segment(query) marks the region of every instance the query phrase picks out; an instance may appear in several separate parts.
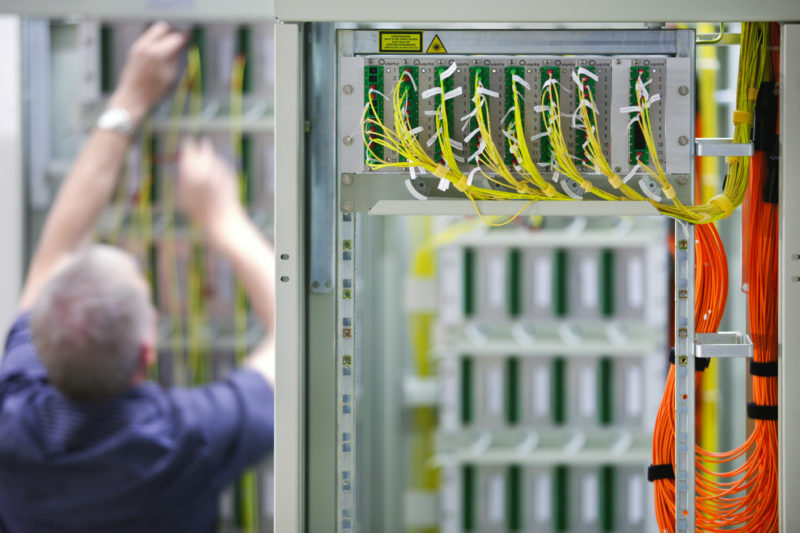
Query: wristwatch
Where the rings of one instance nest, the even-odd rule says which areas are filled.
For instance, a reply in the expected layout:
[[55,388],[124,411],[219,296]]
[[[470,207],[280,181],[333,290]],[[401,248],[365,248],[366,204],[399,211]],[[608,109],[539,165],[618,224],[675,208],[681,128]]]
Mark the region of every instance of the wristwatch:
[[97,128],[104,130],[117,132],[129,136],[134,132],[135,128],[134,122],[130,114],[126,109],[119,107],[112,107],[106,109],[99,117],[96,124]]

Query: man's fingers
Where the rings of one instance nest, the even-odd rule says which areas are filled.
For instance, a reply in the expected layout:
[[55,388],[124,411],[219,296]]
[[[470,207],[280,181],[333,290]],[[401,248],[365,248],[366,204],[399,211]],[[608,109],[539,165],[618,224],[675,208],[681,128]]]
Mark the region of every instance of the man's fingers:
[[176,31],[171,31],[159,37],[151,44],[153,53],[160,57],[169,58],[176,56],[184,47],[188,40],[188,34]]
[[157,21],[148,27],[138,39],[143,42],[148,41],[152,41],[161,37],[169,32],[172,28],[166,22],[162,21]]

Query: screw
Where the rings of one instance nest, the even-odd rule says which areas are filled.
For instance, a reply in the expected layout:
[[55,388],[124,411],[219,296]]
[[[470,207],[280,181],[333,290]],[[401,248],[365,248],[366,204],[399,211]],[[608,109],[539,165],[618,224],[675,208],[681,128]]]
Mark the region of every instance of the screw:
[[688,332],[687,328],[680,328],[678,333],[680,338],[685,338],[688,336]]
[[686,185],[684,184],[688,183],[688,176],[684,175],[680,175],[676,177],[676,182],[681,185]]
[[678,89],[678,93],[683,96],[687,95],[689,92],[689,88],[685,85],[680,85]]
[[283,282],[287,282],[289,281],[289,277],[287,276],[281,276],[280,280]]
[[616,166],[618,167],[615,167],[615,172],[619,173],[620,171],[621,173],[622,169],[620,166]]
[[354,209],[354,205],[352,201],[344,201],[342,205],[342,211],[347,212],[352,212]]
[[687,299],[688,297],[688,291],[684,289],[683,289],[679,291],[679,298],[682,299]]
[[353,86],[349,84],[347,84],[343,86],[343,90],[344,94],[348,95],[353,93]]
[[348,146],[351,145],[353,140],[351,136],[345,136],[342,141],[344,145]]
[[678,359],[679,365],[681,365],[685,366],[688,362],[688,357],[685,355],[680,355]]
[[353,181],[353,179],[352,175],[346,174],[345,173],[342,177],[342,183],[345,185],[351,185]]
[[684,146],[688,144],[690,142],[689,141],[688,137],[684,136],[680,136],[678,139],[678,141],[679,145]]
[[679,241],[679,249],[682,250],[686,250],[688,247],[688,241],[683,239]]

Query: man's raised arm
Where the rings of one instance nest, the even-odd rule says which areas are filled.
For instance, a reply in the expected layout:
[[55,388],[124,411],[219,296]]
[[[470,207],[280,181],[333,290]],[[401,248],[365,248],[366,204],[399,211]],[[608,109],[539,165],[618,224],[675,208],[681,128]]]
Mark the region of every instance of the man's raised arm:
[[22,311],[30,308],[62,259],[69,255],[88,239],[99,217],[114,191],[120,169],[131,140],[131,134],[176,78],[179,53],[186,41],[186,35],[172,29],[163,21],[154,24],[137,39],[130,52],[116,90],[109,101],[100,126],[91,133],[60,189],[48,216],[26,278],[19,306]]
[[274,384],[274,297],[275,293],[274,253],[272,247],[259,232],[239,202],[235,173],[215,152],[210,142],[206,140],[201,142],[187,140],[182,145],[179,166],[178,197],[179,205],[203,230],[210,245],[231,263],[237,277],[242,284],[266,332],[265,340],[251,355],[247,364],[263,375],[269,383]]

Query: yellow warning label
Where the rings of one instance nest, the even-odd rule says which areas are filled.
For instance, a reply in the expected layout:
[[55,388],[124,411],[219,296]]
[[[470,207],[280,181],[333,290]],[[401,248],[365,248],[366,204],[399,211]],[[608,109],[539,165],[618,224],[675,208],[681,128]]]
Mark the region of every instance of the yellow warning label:
[[440,38],[437,33],[426,50],[426,54],[443,54],[448,53]]
[[408,53],[421,53],[423,44],[421,31],[379,31],[379,38],[380,44],[379,51],[382,53],[393,53],[397,52]]

